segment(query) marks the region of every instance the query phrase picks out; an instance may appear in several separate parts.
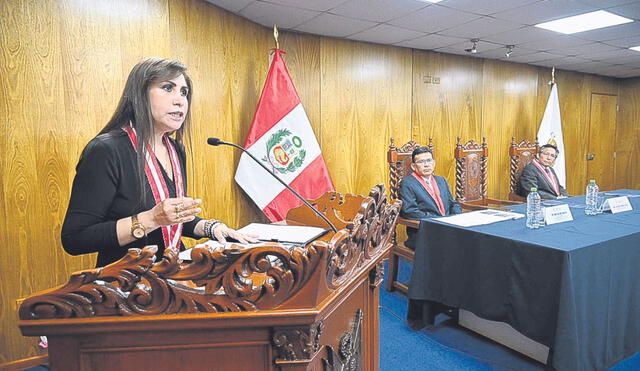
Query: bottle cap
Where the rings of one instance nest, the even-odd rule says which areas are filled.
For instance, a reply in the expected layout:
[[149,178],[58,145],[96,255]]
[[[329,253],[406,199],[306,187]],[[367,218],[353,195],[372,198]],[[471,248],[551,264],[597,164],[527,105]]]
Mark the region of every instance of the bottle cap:
[[532,187],[531,190],[531,192],[537,192],[537,188],[536,187]]
[[588,182],[591,184],[595,184],[595,179],[592,179]]

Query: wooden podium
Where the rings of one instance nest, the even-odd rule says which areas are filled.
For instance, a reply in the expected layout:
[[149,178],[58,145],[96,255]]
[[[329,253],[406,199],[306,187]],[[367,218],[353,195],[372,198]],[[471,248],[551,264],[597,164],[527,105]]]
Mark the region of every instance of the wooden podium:
[[[388,203],[382,185],[374,187],[368,197],[328,193],[312,203],[340,229],[305,246],[285,246],[278,243],[266,243],[246,248],[236,246],[217,248],[200,245],[193,248],[192,262],[184,263],[178,259],[177,252],[168,249],[161,261],[155,262],[155,246],[129,250],[124,258],[108,266],[73,273],[67,284],[35,294],[24,301],[19,310],[21,332],[27,336],[47,335],[49,343],[49,362],[52,370],[290,370],[378,370],[379,301],[378,292],[383,276],[382,260],[389,250],[389,243],[400,209],[400,202]],[[324,225],[311,211],[299,208],[289,212],[288,220],[291,224]]]

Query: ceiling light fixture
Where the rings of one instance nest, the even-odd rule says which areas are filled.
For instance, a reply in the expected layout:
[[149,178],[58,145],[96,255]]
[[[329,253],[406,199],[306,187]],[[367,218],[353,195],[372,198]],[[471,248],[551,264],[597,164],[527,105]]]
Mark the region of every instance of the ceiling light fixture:
[[437,3],[443,0],[420,0],[418,1],[432,3]]
[[640,52],[640,46],[634,46],[636,47],[631,47],[628,49]]
[[478,38],[474,38],[470,40],[473,44],[471,48],[465,49],[466,52],[474,54],[477,53],[477,45],[479,41],[479,39]]
[[565,34],[570,34],[597,29],[621,24],[633,22],[633,20],[602,10],[592,12],[560,19],[535,25],[535,27],[541,28]]
[[511,54],[513,53],[514,45],[506,45],[506,49],[505,56],[506,58],[510,58]]

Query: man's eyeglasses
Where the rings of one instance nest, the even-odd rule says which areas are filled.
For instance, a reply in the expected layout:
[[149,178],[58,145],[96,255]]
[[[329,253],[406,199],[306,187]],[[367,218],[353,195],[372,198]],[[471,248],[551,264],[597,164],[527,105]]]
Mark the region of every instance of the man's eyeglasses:
[[434,159],[425,159],[421,160],[415,161],[416,164],[422,165],[429,164],[434,162]]
[[556,158],[557,158],[557,154],[553,153],[549,153],[543,152],[541,154],[549,157]]

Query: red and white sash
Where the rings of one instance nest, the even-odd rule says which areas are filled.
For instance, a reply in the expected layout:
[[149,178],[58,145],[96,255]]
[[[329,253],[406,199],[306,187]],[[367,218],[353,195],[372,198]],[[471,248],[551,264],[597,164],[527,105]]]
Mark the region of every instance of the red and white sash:
[[[148,144],[145,159],[145,173],[154,197],[156,205],[169,197],[169,192],[156,157]],[[177,197],[184,197],[184,186],[181,168],[177,153],[174,147],[166,134],[162,137],[168,151],[173,170],[174,179]],[[161,227],[164,242],[166,248],[178,248],[179,243],[182,232],[183,224],[179,223]],[[136,153],[137,151],[137,138],[135,130],[132,126],[127,126],[122,129],[127,133]]]
[[433,176],[432,175],[430,183],[427,183],[424,178],[415,172],[411,173],[422,185],[428,193],[435,201],[439,211],[441,215],[445,216],[444,206],[440,194],[439,188]]
[[556,178],[553,174],[549,168],[549,172],[546,168],[536,159],[535,158],[532,162],[540,171],[544,176],[548,183],[550,184],[553,191],[556,195],[556,196],[560,196],[559,185]]

